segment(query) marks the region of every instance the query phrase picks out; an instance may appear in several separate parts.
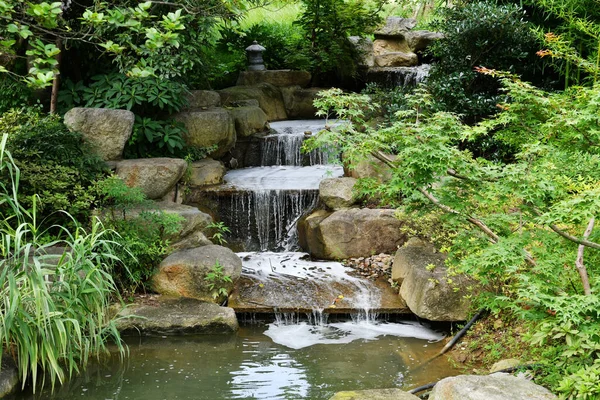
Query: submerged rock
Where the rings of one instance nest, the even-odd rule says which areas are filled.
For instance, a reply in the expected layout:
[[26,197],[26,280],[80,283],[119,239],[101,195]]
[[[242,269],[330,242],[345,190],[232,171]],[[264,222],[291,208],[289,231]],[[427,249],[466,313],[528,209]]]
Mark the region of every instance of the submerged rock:
[[327,214],[320,212],[313,213],[303,220],[299,226],[300,244],[312,255],[318,258],[331,260],[365,256],[382,253],[389,253],[394,251],[407,240],[405,236],[400,230],[403,224],[395,216],[395,211],[387,209],[346,209]]
[[19,377],[18,370],[14,362],[5,356],[1,358],[0,377],[0,398],[7,396],[16,391],[19,384]]
[[354,187],[357,181],[355,178],[345,177],[340,178],[329,178],[321,180],[319,187],[319,198],[331,209],[335,210],[348,208],[355,204],[356,200],[356,196],[354,192]]
[[64,123],[70,130],[80,132],[85,139],[93,146],[101,157],[106,161],[112,161],[121,159],[124,147],[132,133],[135,116],[131,111],[110,109],[94,108],[73,108],[64,115]]
[[399,389],[372,389],[370,390],[344,391],[336,393],[330,400],[415,400],[420,399],[414,395]]
[[557,397],[545,388],[525,379],[519,378],[506,374],[500,373],[486,376],[466,375],[446,378],[437,383],[429,396],[429,400],[546,400],[557,399]]
[[[152,287],[158,293],[165,295],[187,297],[210,302],[215,302],[210,284],[214,283],[216,289],[224,288],[228,295],[232,291],[235,283],[241,275],[242,263],[239,257],[230,249],[216,245],[207,246],[180,251],[171,254],[161,262],[156,273],[151,280]],[[207,280],[208,274],[215,271],[217,264],[222,267],[222,275],[231,277],[231,282]]]
[[234,310],[227,307],[221,307],[215,304],[188,298],[175,298],[159,297],[149,301],[136,303],[128,306],[120,311],[117,316],[117,327],[124,335],[131,334],[224,334],[237,332],[239,325]]
[[174,158],[148,158],[146,159],[133,159],[120,161],[116,163],[116,174],[130,187],[138,187],[150,199],[160,199],[167,195],[174,187],[184,174],[187,164],[185,160]]

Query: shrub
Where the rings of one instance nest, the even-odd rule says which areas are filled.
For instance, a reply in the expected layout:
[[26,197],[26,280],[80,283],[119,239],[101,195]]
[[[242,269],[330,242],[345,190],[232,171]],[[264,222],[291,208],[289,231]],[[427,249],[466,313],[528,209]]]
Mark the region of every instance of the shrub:
[[169,250],[169,239],[180,230],[182,221],[181,217],[163,212],[153,208],[153,203],[146,198],[139,188],[129,188],[120,178],[113,176],[98,183],[98,191],[102,197],[104,207],[100,211],[107,226],[119,234],[113,239],[121,245],[117,252],[118,257],[123,261],[114,267],[114,276],[121,290],[128,292],[134,292],[145,284]]
[[499,5],[489,2],[467,2],[456,7],[439,9],[439,19],[432,24],[432,29],[442,32],[445,38],[434,43],[431,50],[437,61],[433,66],[426,84],[433,95],[438,110],[459,113],[465,122],[474,122],[497,111],[496,104],[502,102],[503,96],[499,90],[501,86],[496,78],[476,73],[475,67],[486,67],[516,73],[529,80],[541,71],[541,61],[534,55],[541,45],[531,30],[531,26],[523,20],[525,11],[514,5]]
[[63,209],[79,221],[88,221],[91,207],[97,202],[93,189],[94,182],[106,175],[107,168],[105,164],[85,142],[79,133],[69,131],[58,116],[41,114],[35,109],[20,109],[5,113],[0,119],[0,131],[8,133],[7,148],[11,152],[22,174],[19,196],[20,204],[30,209],[33,205],[32,195],[42,195],[37,205],[39,216],[43,218],[50,218],[49,223],[64,219],[61,215],[55,213]]
[[[3,353],[15,359],[23,385],[30,378],[34,388],[48,378],[53,387],[57,381],[62,383],[91,358],[105,351],[105,342],[111,338],[124,351],[118,332],[109,317],[109,305],[116,288],[110,273],[110,267],[115,260],[115,243],[107,239],[109,233],[96,218],[87,232],[72,219],[75,229],[58,226],[62,239],[43,244],[46,232],[39,227],[35,197],[30,211],[20,203],[18,194],[20,171],[6,149],[8,135],[4,134],[0,143],[0,174],[8,179],[0,181],[0,204],[6,212],[0,213],[0,358]],[[52,257],[47,254],[52,246],[60,246],[64,248],[62,255]]]

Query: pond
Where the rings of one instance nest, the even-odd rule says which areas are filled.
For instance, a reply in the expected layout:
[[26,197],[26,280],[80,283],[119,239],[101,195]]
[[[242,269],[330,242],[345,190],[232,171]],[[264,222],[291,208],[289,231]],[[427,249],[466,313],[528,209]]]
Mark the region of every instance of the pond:
[[[407,389],[448,376],[457,374],[442,356],[426,364],[443,346],[443,342],[425,339],[439,339],[440,334],[415,324],[380,323],[366,328],[351,322],[341,322],[320,327],[303,323],[292,325],[246,325],[234,336],[128,337],[129,356],[121,361],[117,353],[103,361],[91,363],[85,372],[57,389],[52,395],[49,390],[36,394],[21,394],[13,400],[38,399],[63,399],[116,400],[133,399],[156,400],[170,399],[191,400],[240,399],[329,399],[336,391],[398,387]],[[425,338],[393,336],[398,334]]]

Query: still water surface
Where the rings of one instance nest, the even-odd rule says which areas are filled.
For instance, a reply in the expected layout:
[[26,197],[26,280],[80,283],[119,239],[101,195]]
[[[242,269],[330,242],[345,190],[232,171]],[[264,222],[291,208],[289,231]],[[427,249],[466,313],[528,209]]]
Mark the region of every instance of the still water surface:
[[122,362],[116,354],[100,363],[94,363],[81,375],[55,390],[54,395],[48,392],[20,395],[17,400],[31,399],[148,400],[178,399],[185,400],[251,399],[329,399],[336,391],[347,390],[400,387],[406,389],[456,374],[443,356],[422,367],[423,362],[429,359],[443,347],[443,343],[407,337],[385,336],[370,340],[360,339],[347,343],[316,344],[297,349],[278,344],[264,333],[268,327],[252,325],[243,327],[236,336],[201,336],[128,338],[129,354]]

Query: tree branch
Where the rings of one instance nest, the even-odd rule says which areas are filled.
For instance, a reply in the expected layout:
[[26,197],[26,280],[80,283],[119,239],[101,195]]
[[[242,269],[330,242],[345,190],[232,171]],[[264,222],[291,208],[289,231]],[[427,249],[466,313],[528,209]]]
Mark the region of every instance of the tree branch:
[[[575,264],[581,279],[585,295],[591,295],[591,289],[587,272],[587,270],[584,264],[583,260],[585,245],[580,244],[578,248],[577,258],[576,259]],[[586,239],[589,237],[593,229],[595,221],[595,217],[592,217],[589,222],[587,227],[582,238]]]

